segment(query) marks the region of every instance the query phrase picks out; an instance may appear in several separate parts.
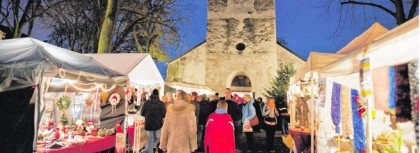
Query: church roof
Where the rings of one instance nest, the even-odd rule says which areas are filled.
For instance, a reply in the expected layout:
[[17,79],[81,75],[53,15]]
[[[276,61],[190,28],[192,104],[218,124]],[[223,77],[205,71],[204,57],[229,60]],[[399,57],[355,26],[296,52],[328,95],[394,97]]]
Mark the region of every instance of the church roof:
[[287,47],[281,43],[282,42],[277,41],[277,44],[285,49],[289,52],[291,53],[300,59],[304,61],[307,61],[304,59],[300,56]]
[[[178,59],[192,51],[200,46],[206,42],[206,40],[203,41],[190,49],[182,54],[175,58],[170,60],[168,63],[170,63]],[[277,44],[285,49],[289,52],[291,53],[300,59],[304,61],[307,61],[301,57],[294,52],[292,51],[287,47],[282,44],[278,41],[277,40]]]

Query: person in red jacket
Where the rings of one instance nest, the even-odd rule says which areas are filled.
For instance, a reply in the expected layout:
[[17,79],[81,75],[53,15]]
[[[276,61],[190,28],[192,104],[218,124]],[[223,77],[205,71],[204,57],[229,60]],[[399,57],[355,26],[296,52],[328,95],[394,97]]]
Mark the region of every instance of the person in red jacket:
[[231,117],[227,112],[227,108],[228,106],[227,102],[223,101],[219,101],[217,104],[217,108],[208,118],[206,125],[205,137],[204,142],[204,149],[205,153],[236,153],[235,142],[234,127],[234,123]]

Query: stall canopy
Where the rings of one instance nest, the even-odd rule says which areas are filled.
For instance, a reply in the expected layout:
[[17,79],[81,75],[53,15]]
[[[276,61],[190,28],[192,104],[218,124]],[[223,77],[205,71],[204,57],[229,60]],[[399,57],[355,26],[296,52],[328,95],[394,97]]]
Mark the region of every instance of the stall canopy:
[[371,27],[357,37],[355,38],[344,47],[337,52],[337,53],[342,54],[348,54],[352,52],[361,46],[365,46],[372,42],[375,39],[389,31],[389,30],[382,26],[380,23],[376,22],[371,26]]
[[112,84],[125,82],[126,78],[123,74],[110,70],[90,57],[42,42],[33,38],[22,38],[16,39],[4,40],[0,42],[0,68],[3,73],[1,77],[0,91],[14,88],[12,80],[16,79],[11,78],[11,74],[17,72],[17,69],[38,70],[43,72],[42,76],[47,76],[52,77],[57,75],[58,77],[87,82],[99,82]]
[[141,86],[160,86],[162,90],[164,86],[164,81],[159,71],[150,54],[144,53],[123,53],[119,54],[89,54],[87,55],[93,58],[111,69],[128,76],[131,83],[135,85],[136,87]]
[[0,41],[0,97],[1,101],[0,106],[0,122],[5,124],[0,124],[0,128],[4,130],[0,134],[1,139],[0,144],[2,152],[14,152],[23,153],[36,151],[36,146],[39,117],[42,113],[44,109],[43,97],[49,85],[51,78],[58,77],[80,82],[95,82],[105,84],[118,84],[125,85],[126,78],[123,74],[110,70],[90,57],[45,43],[41,41],[31,38],[20,38]]
[[320,68],[321,68],[326,65],[344,57],[346,55],[344,54],[337,54],[325,53],[315,52],[311,52],[305,64],[298,70],[294,76],[292,84],[303,78],[307,72],[309,72],[313,71],[318,72]]
[[403,24],[380,36],[369,43],[365,45],[359,46],[352,51],[349,55],[324,67],[320,69],[321,76],[329,76],[346,75],[358,72],[359,68],[360,60],[362,60],[363,56],[370,57],[370,66],[372,70],[379,67],[388,66],[399,64],[409,61],[414,60],[418,58],[419,40],[419,20],[417,16],[409,21]]

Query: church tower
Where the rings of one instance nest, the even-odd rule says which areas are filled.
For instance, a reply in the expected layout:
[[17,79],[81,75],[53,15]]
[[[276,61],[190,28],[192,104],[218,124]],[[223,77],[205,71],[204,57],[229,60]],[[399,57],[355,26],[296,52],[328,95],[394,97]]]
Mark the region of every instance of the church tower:
[[276,46],[275,11],[274,0],[208,0],[208,14],[206,42],[207,51],[206,60],[206,85],[222,93],[226,87],[231,87],[233,91],[244,92],[256,92],[257,96],[262,96],[264,89],[270,87],[270,79],[274,77],[278,63],[277,59]]
[[304,61],[298,56],[288,49],[277,42],[276,38],[275,5],[274,0],[208,0],[208,14],[206,40],[169,62],[167,73],[167,84],[171,84],[174,86],[183,86],[178,89],[184,89],[188,88],[195,92],[204,89],[210,89],[224,97],[225,88],[230,88],[241,95],[247,93],[256,97],[263,97],[265,90],[271,87],[270,81],[275,77],[277,68],[283,63],[293,63],[296,69],[303,65]]

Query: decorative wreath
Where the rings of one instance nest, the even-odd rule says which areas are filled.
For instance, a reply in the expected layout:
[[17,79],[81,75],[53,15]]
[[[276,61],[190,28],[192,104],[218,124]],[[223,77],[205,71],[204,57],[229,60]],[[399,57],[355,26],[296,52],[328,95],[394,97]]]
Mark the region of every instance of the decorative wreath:
[[117,93],[112,94],[109,98],[109,102],[111,103],[111,105],[115,106],[120,102],[120,98],[121,99],[119,94]]
[[65,110],[69,108],[71,101],[70,97],[64,95],[58,99],[57,104],[58,108],[61,110]]

